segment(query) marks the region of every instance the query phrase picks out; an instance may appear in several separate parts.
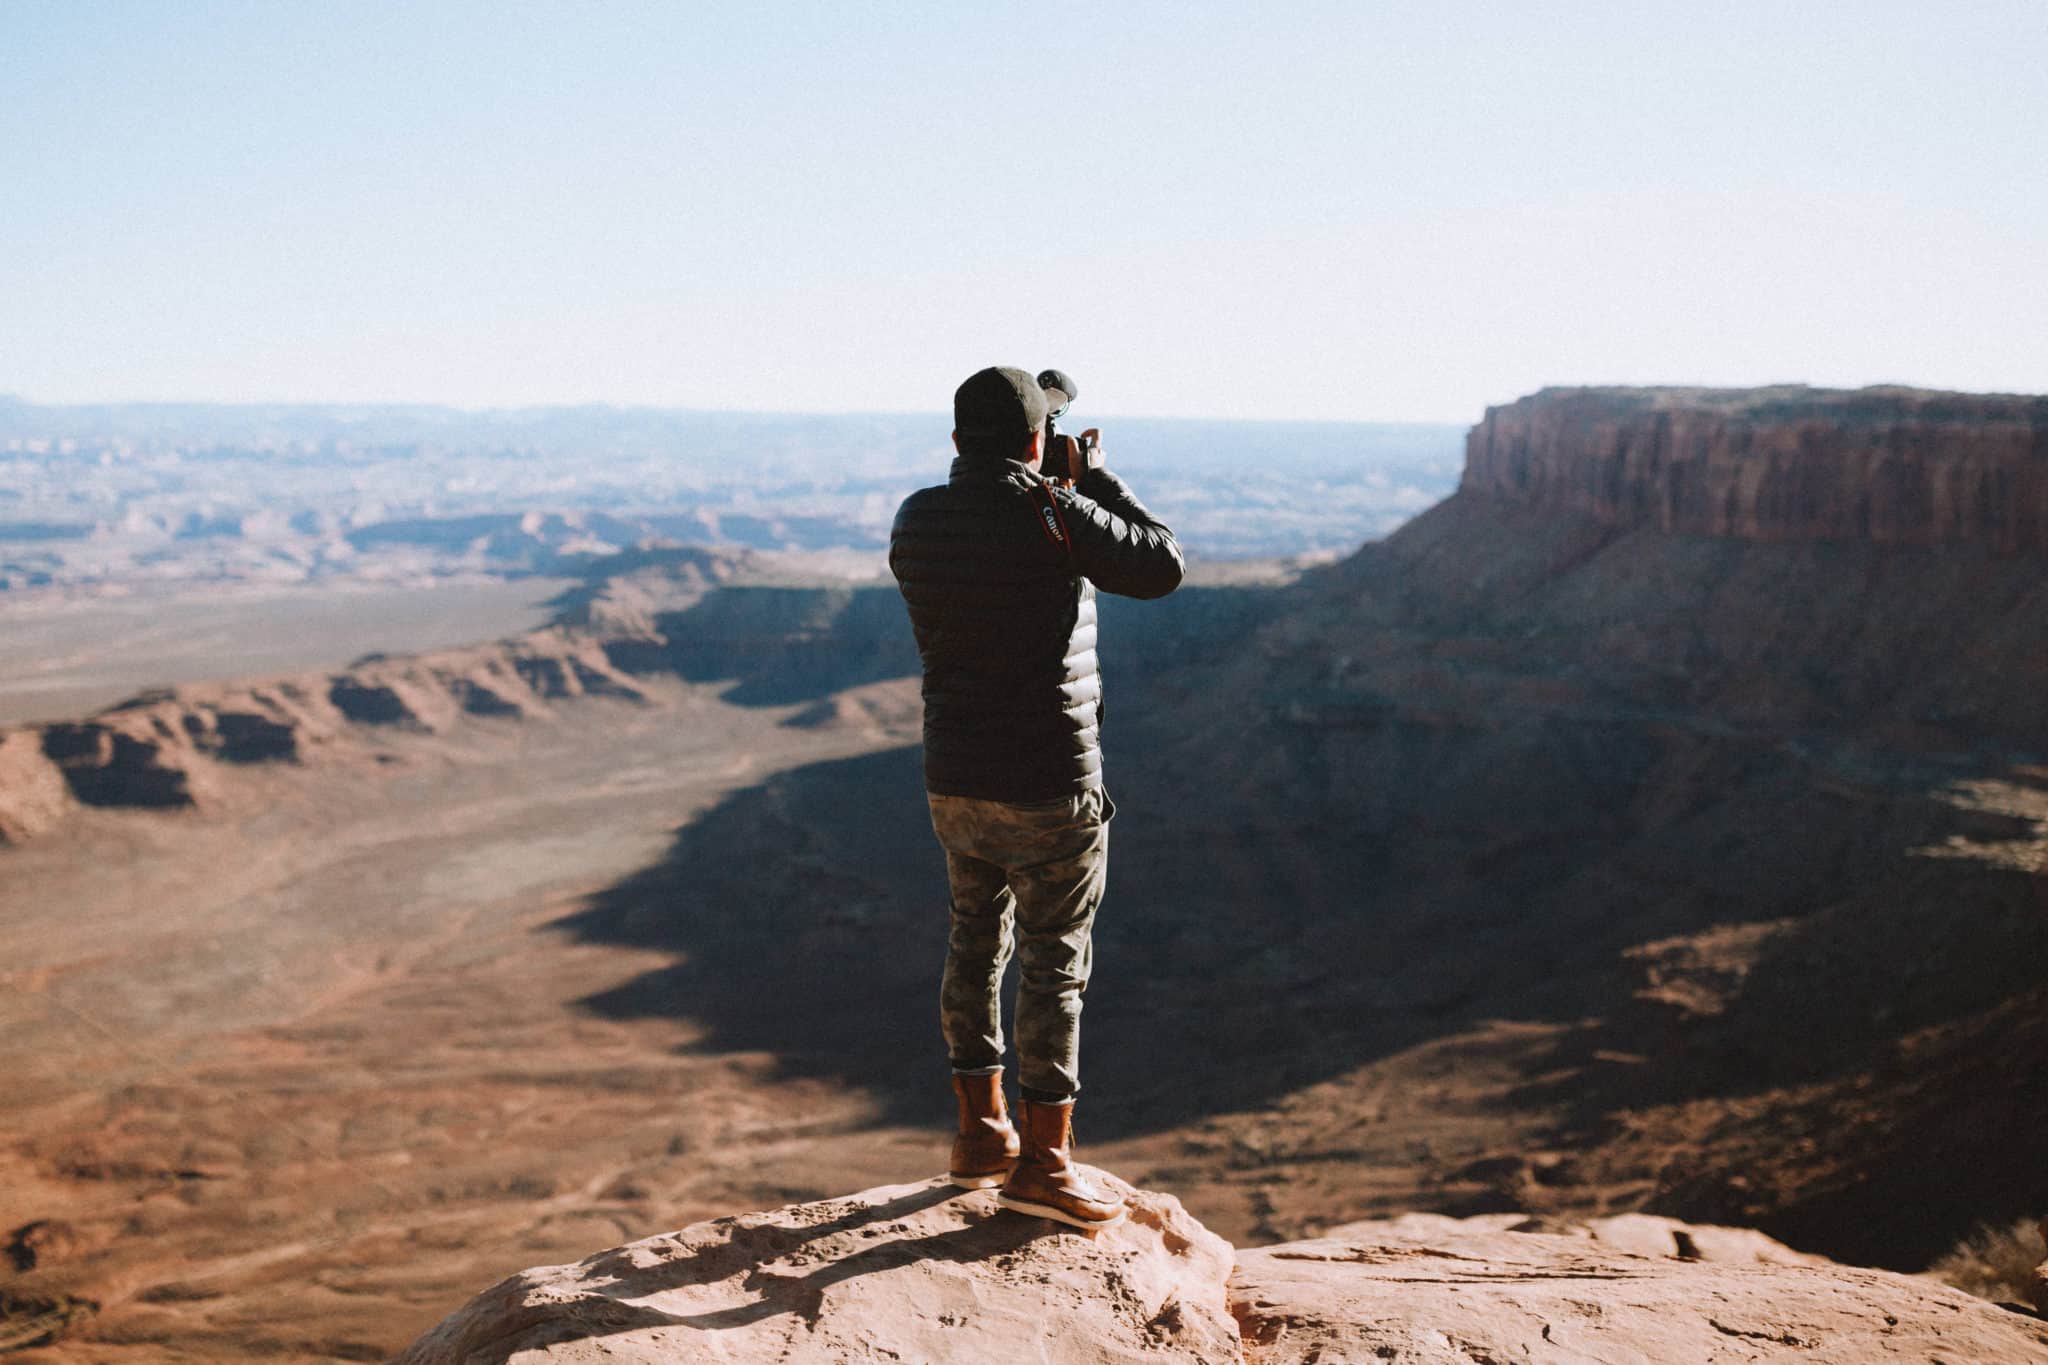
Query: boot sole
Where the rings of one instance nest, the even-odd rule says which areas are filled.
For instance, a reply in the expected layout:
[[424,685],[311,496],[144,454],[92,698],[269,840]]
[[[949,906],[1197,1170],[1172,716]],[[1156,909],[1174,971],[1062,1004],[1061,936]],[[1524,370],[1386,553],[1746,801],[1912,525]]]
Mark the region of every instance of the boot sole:
[[1090,1220],[1081,1218],[1052,1206],[1024,1200],[999,1192],[997,1199],[1001,1207],[1017,1212],[1049,1219],[1091,1232],[1116,1227],[1126,1221],[1127,1209],[1121,1209],[1111,1218],[1103,1220]]
[[949,1172],[948,1180],[957,1187],[970,1190],[995,1187],[1001,1185],[1007,1177],[1008,1172],[1004,1171],[983,1175],[966,1175]]

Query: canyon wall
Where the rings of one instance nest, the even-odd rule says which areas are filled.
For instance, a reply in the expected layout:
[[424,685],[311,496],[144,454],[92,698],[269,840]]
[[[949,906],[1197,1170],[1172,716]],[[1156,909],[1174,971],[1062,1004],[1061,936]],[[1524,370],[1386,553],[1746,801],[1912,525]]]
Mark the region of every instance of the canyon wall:
[[1489,410],[1468,436],[1463,491],[1588,516],[1605,524],[1765,541],[1850,540],[1909,545],[1975,543],[1999,552],[2048,551],[2048,397],[1946,393],[1895,387],[1835,390],[1784,386],[1737,390],[1670,388],[1552,388]]

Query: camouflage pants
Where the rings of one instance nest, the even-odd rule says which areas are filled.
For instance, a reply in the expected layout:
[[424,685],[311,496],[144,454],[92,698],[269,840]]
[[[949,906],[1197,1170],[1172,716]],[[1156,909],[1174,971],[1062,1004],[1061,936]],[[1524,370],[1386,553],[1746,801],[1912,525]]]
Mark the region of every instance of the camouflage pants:
[[986,1072],[1001,1066],[1004,1049],[1000,988],[1015,933],[1020,969],[1015,1025],[1020,1080],[1029,1097],[1052,1101],[1078,1092],[1079,1021],[1092,961],[1091,928],[1105,888],[1109,820],[1116,809],[1100,787],[1063,800],[1023,805],[935,794],[929,796],[933,827],[946,855],[951,901],[949,949],[942,981],[942,1030],[957,1071]]

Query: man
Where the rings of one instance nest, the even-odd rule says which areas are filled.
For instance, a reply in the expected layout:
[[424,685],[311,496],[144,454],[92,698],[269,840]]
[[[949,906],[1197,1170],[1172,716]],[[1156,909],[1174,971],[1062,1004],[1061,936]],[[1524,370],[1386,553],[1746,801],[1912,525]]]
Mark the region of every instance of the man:
[[[954,395],[956,457],[946,484],[917,491],[901,506],[891,532],[890,563],[907,605],[923,663],[924,771],[933,826],[945,853],[951,896],[949,950],[942,982],[942,1030],[950,1055],[959,1121],[948,1170],[953,1183],[970,1189],[997,1185],[1003,1206],[1094,1230],[1123,1220],[1122,1197],[1091,1184],[1070,1161],[1081,999],[1091,971],[1091,928],[1105,885],[1108,822],[1115,811],[1103,787],[1099,741],[1102,706],[1096,651],[1095,589],[1141,598],[1162,597],[1180,584],[1184,562],[1174,537],[1102,463],[1094,432],[1058,439],[1046,479],[1047,399],[1037,382],[1022,370],[990,367],[968,378]],[[1000,986],[1015,925],[1021,977],[1014,1019],[1021,1085],[1022,1140],[1004,1106]]]

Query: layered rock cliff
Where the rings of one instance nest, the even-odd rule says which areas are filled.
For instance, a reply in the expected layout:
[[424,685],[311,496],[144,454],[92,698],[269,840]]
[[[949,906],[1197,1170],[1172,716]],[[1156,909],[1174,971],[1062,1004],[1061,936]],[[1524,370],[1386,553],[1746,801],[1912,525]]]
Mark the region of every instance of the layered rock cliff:
[[1553,388],[1489,410],[1468,436],[1464,491],[1585,515],[1603,524],[1770,541],[1852,540],[1905,545],[1975,543],[2000,552],[2048,550],[2048,397],[1945,393],[1886,386],[1850,391],[1785,386],[1745,390],[1669,388]]

